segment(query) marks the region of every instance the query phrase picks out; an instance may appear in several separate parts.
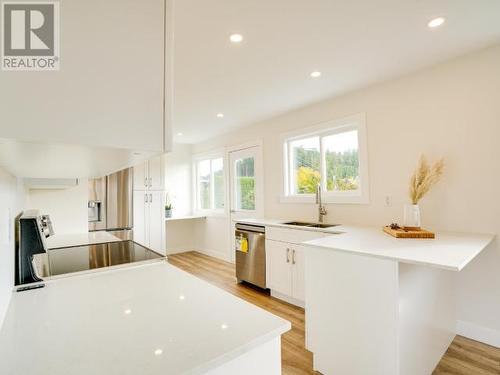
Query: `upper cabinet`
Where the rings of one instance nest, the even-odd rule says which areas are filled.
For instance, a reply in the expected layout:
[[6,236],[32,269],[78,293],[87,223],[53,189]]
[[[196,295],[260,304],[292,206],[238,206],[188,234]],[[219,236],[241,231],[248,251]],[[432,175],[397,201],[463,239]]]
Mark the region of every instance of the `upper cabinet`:
[[22,141],[62,143],[159,153],[169,150],[171,142],[170,132],[172,71],[171,63],[172,42],[169,0],[85,0],[68,0],[59,3],[60,11],[60,69],[56,71],[0,71],[0,112],[2,116],[0,123],[0,137]]
[[134,168],[134,190],[163,190],[165,186],[164,180],[165,176],[164,170],[165,166],[163,156],[157,156],[152,158],[147,161],[137,164]]

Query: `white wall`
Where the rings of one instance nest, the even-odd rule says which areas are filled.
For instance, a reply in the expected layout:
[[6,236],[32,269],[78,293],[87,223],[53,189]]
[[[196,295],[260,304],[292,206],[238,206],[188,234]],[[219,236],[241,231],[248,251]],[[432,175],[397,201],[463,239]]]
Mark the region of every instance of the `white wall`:
[[[500,45],[456,59],[383,84],[379,84],[353,93],[309,106],[194,146],[192,152],[197,153],[261,138],[264,142],[265,190],[265,217],[314,220],[318,209],[314,204],[279,203],[282,186],[281,175],[281,146],[278,139],[282,133],[358,113],[366,113],[370,180],[370,203],[366,205],[328,204],[328,222],[368,224],[380,226],[395,221],[402,222],[403,204],[407,202],[408,178],[422,152],[432,158],[445,157],[446,171],[443,180],[421,203],[423,226],[428,229],[474,232],[500,233],[500,146]],[[458,312],[460,321],[492,330],[494,336],[500,338],[500,252],[498,244],[493,244],[459,275],[460,290]],[[198,223],[198,232],[205,234],[200,245],[211,250],[218,247],[228,256],[229,249],[228,242],[223,233],[228,224],[227,218],[222,221],[207,221],[211,227]],[[385,198],[388,194],[393,201],[390,207],[385,207]]]
[[192,203],[191,192],[192,188],[191,184],[192,174],[192,166],[191,145],[174,144],[172,152],[165,154],[165,188],[174,206],[174,214],[178,216],[191,214],[192,210]]
[[[166,154],[164,158],[165,162],[165,187],[173,206],[173,216],[183,216],[192,214],[192,157],[190,145],[174,144],[171,152]],[[195,250],[194,222],[190,220],[182,220],[180,221],[169,221],[165,223],[166,227],[166,244],[167,254],[171,254],[181,252]]]
[[15,257],[14,228],[14,221],[16,216],[22,211],[24,204],[24,189],[21,182],[9,174],[0,166],[0,328],[2,324],[8,307],[14,283],[14,261]]
[[29,189],[26,206],[31,209],[39,209],[41,213],[50,215],[54,226],[55,234],[83,233],[88,231],[88,180],[81,178],[78,186],[66,189]]

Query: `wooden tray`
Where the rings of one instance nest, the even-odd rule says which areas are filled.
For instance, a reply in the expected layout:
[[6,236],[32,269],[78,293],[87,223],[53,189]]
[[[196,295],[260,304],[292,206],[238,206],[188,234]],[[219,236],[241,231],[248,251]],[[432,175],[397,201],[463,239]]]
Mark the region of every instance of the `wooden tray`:
[[404,230],[403,228],[397,229],[391,229],[391,227],[387,226],[383,227],[383,231],[389,234],[394,237],[399,238],[416,238],[431,239],[435,238],[435,233],[423,229],[417,230]]

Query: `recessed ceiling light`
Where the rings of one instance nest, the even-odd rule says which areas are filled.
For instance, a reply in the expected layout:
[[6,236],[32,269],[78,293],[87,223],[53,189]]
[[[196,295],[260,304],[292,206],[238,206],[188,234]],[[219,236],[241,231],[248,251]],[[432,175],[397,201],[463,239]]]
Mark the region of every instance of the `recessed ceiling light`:
[[218,118],[223,118],[224,116],[224,114],[223,113],[219,113],[215,116]]
[[318,71],[314,71],[309,75],[313,78],[317,78],[321,76],[321,72]]
[[243,36],[240,34],[231,34],[229,38],[232,43],[239,43],[243,40]]
[[443,17],[437,17],[428,22],[428,27],[431,28],[435,28],[440,26],[445,23],[445,18]]
[[178,136],[183,136],[183,133],[182,132],[178,132],[177,135]]
[[159,356],[163,354],[163,350],[161,349],[156,349],[154,352],[155,355],[158,356]]
[[125,309],[124,312],[125,315],[130,315],[132,312],[132,310],[130,309]]
[[222,329],[224,330],[228,328],[228,325],[226,324],[222,324],[221,326],[221,330]]
[[180,300],[184,300],[185,298],[185,296],[184,295],[180,295],[179,298]]

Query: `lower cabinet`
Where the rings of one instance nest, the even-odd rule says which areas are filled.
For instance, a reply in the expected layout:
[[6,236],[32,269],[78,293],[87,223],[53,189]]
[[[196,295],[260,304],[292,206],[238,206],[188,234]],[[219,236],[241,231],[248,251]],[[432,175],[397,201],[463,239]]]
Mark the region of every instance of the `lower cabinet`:
[[267,286],[271,291],[275,297],[283,299],[293,304],[303,306],[305,299],[305,281],[304,277],[305,271],[305,265],[304,248],[302,245],[272,240],[266,240]]
[[134,191],[134,240],[135,241],[161,254],[166,255],[164,208],[165,196],[165,192],[161,191]]

